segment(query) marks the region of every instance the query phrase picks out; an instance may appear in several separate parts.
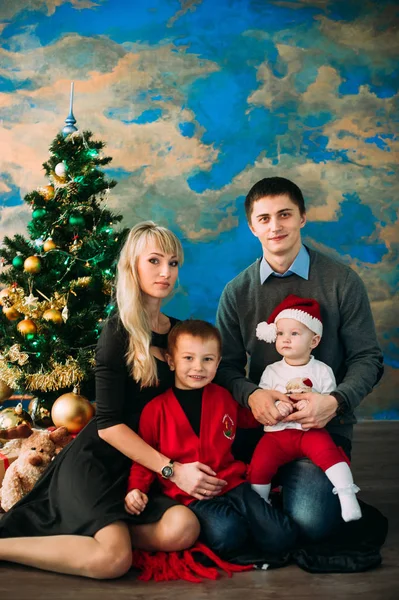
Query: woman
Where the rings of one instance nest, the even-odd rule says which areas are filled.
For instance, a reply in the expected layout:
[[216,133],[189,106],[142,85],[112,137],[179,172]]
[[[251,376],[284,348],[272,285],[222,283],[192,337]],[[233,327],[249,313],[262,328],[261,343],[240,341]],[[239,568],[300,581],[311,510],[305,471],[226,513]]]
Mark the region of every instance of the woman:
[[[136,516],[130,506],[124,506],[128,473],[132,459],[159,474],[173,457],[162,455],[148,445],[135,433],[141,412],[148,401],[172,385],[172,375],[164,359],[167,335],[175,320],[160,312],[161,303],[173,290],[183,256],[181,244],[171,231],[145,221],[132,229],[120,255],[117,276],[117,297],[118,313],[105,324],[97,347],[96,362],[96,416],[59,455],[32,491],[0,519],[0,539],[0,555],[0,560],[7,560],[47,570],[96,578],[116,578],[127,572],[131,566],[132,544],[140,549],[170,551],[188,548],[196,541],[199,533],[199,522],[189,509],[155,492],[150,498],[145,514]],[[217,495],[225,483],[208,467],[200,463],[173,464],[172,479],[180,488],[198,499]]]

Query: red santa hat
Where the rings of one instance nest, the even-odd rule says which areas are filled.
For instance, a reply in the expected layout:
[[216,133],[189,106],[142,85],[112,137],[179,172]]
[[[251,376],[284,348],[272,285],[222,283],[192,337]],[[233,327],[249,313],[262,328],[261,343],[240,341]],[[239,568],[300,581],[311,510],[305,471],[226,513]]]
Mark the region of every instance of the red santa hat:
[[262,322],[257,325],[256,331],[256,335],[258,339],[268,342],[275,342],[277,335],[277,329],[276,324],[280,319],[287,318],[297,320],[303,324],[316,334],[322,336],[323,328],[321,320],[319,303],[316,300],[308,298],[303,298],[293,295],[289,295],[277,306],[271,314],[267,322]]

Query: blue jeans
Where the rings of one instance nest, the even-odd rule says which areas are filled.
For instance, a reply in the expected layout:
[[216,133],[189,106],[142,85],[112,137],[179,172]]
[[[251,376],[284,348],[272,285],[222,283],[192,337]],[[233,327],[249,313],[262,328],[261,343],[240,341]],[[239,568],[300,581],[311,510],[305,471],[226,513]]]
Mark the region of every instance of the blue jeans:
[[[332,493],[333,486],[323,471],[308,459],[300,459],[287,464],[280,468],[277,477],[277,481],[283,488],[283,509],[295,522],[299,526],[301,535],[305,541],[309,540],[316,541],[326,537],[332,533],[342,522],[340,503],[337,496]],[[351,444],[348,439],[332,435],[333,441],[342,448],[350,458]]]
[[217,554],[222,558],[227,559],[245,553],[246,549],[255,548],[266,561],[270,557],[270,562],[276,557],[283,556],[293,549],[298,535],[298,528],[292,520],[284,513],[266,503],[257,493],[253,491],[249,483],[243,483],[224,494],[208,500],[196,500],[188,506],[196,515],[200,523],[201,528],[200,539]]
[[[322,470],[307,459],[300,459],[287,464],[280,468],[276,477],[273,481],[273,485],[283,485],[283,509],[300,528],[300,534],[304,541],[317,541],[330,535],[342,521],[340,506],[338,497],[332,493],[332,485]],[[256,445],[263,434],[262,428],[257,429],[238,429],[233,448],[234,458],[249,463]],[[341,446],[349,458],[351,453],[351,444],[350,440],[341,436],[332,434],[333,439],[337,446]]]

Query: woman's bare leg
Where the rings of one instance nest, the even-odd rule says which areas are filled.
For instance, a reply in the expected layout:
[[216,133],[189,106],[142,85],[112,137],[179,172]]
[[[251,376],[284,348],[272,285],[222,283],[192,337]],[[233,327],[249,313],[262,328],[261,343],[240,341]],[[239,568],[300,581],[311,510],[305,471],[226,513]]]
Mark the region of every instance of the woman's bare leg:
[[200,526],[197,518],[191,510],[184,506],[173,506],[167,510],[159,521],[151,524],[130,526],[133,547],[149,551],[175,551],[187,549],[193,545],[198,538],[200,531]]
[[98,579],[116,578],[126,573],[132,565],[131,539],[128,527],[124,522],[117,522],[103,528],[96,533],[94,537],[71,535],[64,535],[37,537],[0,538],[0,560],[5,560],[45,570],[67,574],[78,575]]

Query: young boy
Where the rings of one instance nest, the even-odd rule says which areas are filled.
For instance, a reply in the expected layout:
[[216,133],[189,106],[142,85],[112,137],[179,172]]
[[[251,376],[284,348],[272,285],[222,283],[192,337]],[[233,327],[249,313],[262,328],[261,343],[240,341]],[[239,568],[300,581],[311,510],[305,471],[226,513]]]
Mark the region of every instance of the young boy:
[[[276,349],[283,359],[266,367],[259,385],[262,389],[276,390],[287,395],[287,401],[278,401],[274,404],[282,416],[286,417],[295,410],[304,410],[308,401],[300,400],[294,405],[289,398],[289,394],[315,391],[321,394],[329,394],[336,389],[335,377],[330,367],[314,358],[310,353],[319,344],[323,329],[318,301],[290,295],[274,309],[267,322],[259,323],[256,330],[257,339],[276,343]],[[250,465],[248,478],[253,488],[264,500],[268,501],[272,478],[280,466],[295,459],[307,457],[320,467],[334,486],[333,493],[338,495],[341,506],[341,513],[344,521],[358,520],[361,516],[361,510],[355,494],[360,489],[354,484],[347,458],[335,444],[325,429],[308,429],[296,421],[286,422],[282,420],[275,425],[263,427],[266,433],[257,445]]]
[[[212,382],[221,358],[221,340],[219,332],[212,324],[198,320],[188,320],[176,324],[169,335],[167,360],[170,367],[175,373],[175,386],[151,401],[143,410],[140,421],[139,434],[150,445],[173,459],[158,478],[164,493],[190,507],[198,517],[201,527],[201,540],[222,558],[228,559],[255,547],[268,564],[289,552],[294,546],[297,536],[297,527],[288,516],[266,503],[251,487],[246,481],[246,464],[233,458],[231,448],[236,432],[237,425],[250,427],[259,426],[248,409],[239,407],[228,391]],[[197,460],[211,467],[219,478],[228,481],[220,495],[206,499],[207,489],[203,492],[204,500],[197,500],[179,488],[171,480],[174,462],[189,463]],[[138,513],[145,509],[148,491],[157,474],[134,462],[131,469],[125,506]]]

